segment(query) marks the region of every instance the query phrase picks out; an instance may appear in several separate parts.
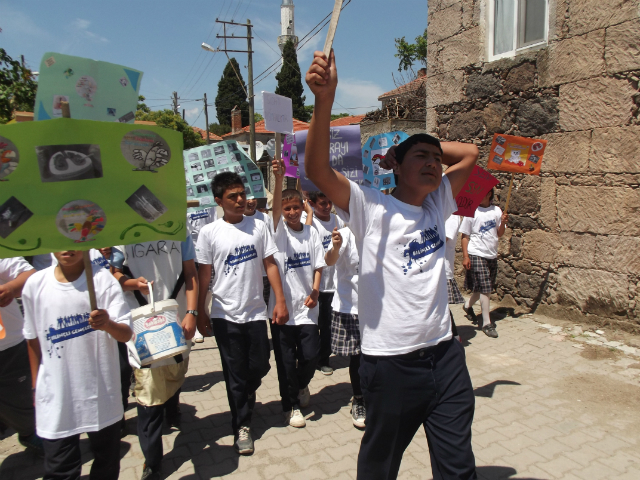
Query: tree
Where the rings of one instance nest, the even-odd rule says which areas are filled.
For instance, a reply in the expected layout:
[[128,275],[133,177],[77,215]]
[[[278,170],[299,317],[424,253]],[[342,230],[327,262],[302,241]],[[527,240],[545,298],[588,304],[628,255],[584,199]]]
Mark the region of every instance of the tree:
[[37,84],[33,79],[33,74],[31,70],[25,67],[18,61],[14,60],[8,55],[4,49],[0,48],[0,124],[8,122],[12,117],[13,111],[24,111],[33,112],[35,101],[37,88]]
[[205,141],[202,136],[193,130],[182,118],[179,114],[175,114],[170,108],[158,111],[153,111],[146,113],[140,110],[136,111],[136,120],[151,121],[155,122],[158,126],[175,130],[183,134],[183,148],[188,149],[204,145]]
[[147,99],[143,96],[141,95],[140,94],[138,98],[137,111],[145,113],[149,113],[151,112],[150,108],[143,102]]
[[304,104],[306,97],[302,95],[303,91],[300,68],[298,63],[296,49],[291,39],[285,43],[282,54],[283,60],[283,64],[281,70],[276,76],[278,83],[275,93],[292,99],[293,117],[304,122],[308,122],[311,118]]
[[215,105],[218,122],[222,125],[231,125],[231,111],[235,106],[242,111],[242,126],[249,126],[249,105],[247,101],[245,92],[247,88],[241,74],[239,65],[235,58],[231,58],[224,69],[223,74],[218,84],[218,92],[215,101]]
[[348,113],[340,113],[338,114],[331,114],[331,121],[333,121],[337,119],[347,117],[351,115]]
[[231,127],[232,126],[224,124],[212,123],[209,126],[209,131],[214,134],[221,137],[222,136],[226,134],[231,132]]
[[314,109],[314,105],[306,105],[304,108],[307,114],[307,115],[308,120],[309,122],[313,114]]
[[411,44],[406,41],[404,36],[401,38],[396,38],[395,41],[397,52],[394,56],[400,59],[398,71],[401,72],[409,70],[413,70],[413,66],[416,61],[427,67],[427,30],[425,29],[424,33],[415,38],[415,43]]
[[264,118],[260,113],[254,112],[254,119],[256,123],[260,121],[264,120]]

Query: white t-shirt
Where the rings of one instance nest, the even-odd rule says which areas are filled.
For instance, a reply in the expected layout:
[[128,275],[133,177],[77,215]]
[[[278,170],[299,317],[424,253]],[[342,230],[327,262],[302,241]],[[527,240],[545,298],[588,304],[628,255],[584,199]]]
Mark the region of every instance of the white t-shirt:
[[[273,232],[273,226],[272,222],[271,217],[267,215],[262,212],[256,210],[254,214],[254,215],[247,217],[262,221],[267,225],[267,228],[269,232]],[[263,277],[266,277],[266,271],[264,268],[264,264],[262,267],[262,273]]]
[[434,345],[451,338],[451,330],[444,260],[445,218],[458,209],[448,179],[444,176],[440,187],[427,196],[422,206],[408,205],[373,188],[361,187],[352,181],[349,207],[350,215],[337,208],[338,213],[349,225],[354,235],[361,260],[358,295],[358,306],[363,354],[384,356],[403,354]]
[[[317,324],[319,310],[317,305],[312,309],[307,308],[304,303],[313,290],[313,279],[315,270],[326,266],[324,259],[324,251],[316,230],[307,225],[303,225],[302,231],[297,232],[289,228],[282,218],[273,237],[278,250],[274,257],[278,266],[283,285],[284,294],[290,318],[287,325]],[[271,289],[268,312],[270,316],[275,306],[275,296]]]
[[460,232],[470,236],[470,240],[468,246],[468,251],[469,255],[475,255],[489,259],[493,259],[497,257],[499,239],[497,231],[501,224],[502,210],[497,206],[493,205],[488,207],[478,207],[473,218],[465,217],[460,227]]
[[[23,304],[25,313],[24,336],[28,339],[39,339],[42,357],[36,384],[36,422],[38,435],[47,439],[58,439],[86,432],[98,431],[121,420],[123,414],[117,341],[106,332],[92,329],[88,323],[90,306],[85,273],[72,283],[59,283],[53,274],[56,267],[52,266],[33,275],[28,279],[23,290]],[[98,307],[106,310],[113,321],[131,326],[131,314],[122,294],[121,286],[109,272],[98,266],[93,266],[93,275]]]
[[[328,221],[320,220],[315,214],[313,217],[313,221],[312,225],[318,233],[324,249],[325,253],[332,247],[331,236],[334,228],[344,228],[344,222],[334,214],[332,212]],[[320,292],[335,292],[334,275],[335,266],[326,266],[323,270],[320,287]],[[301,222],[305,223],[307,216],[305,211],[301,216]]]
[[250,217],[243,217],[242,221],[236,224],[231,224],[221,219],[204,227],[200,232],[196,250],[198,264],[212,265],[215,275],[211,284],[212,296],[211,318],[220,318],[239,323],[268,319],[263,296],[262,272],[263,260],[276,253],[277,249],[265,223]]
[[446,221],[445,225],[446,233],[445,267],[447,279],[454,279],[455,254],[455,250],[459,231],[461,222],[461,217],[457,215],[451,215]]
[[214,222],[217,218],[217,212],[215,207],[209,207],[207,208],[202,208],[192,213],[187,213],[187,232],[191,235],[193,242],[193,246],[195,247],[200,230],[206,225]]
[[[2,318],[2,324],[5,331],[5,338],[0,339],[0,352],[17,345],[23,341],[24,337],[22,332],[24,321],[17,302],[14,298],[8,306],[4,307],[0,307],[0,314]],[[0,259],[0,285],[4,285],[16,279],[21,273],[30,271],[35,268],[22,257]]]
[[359,264],[359,257],[354,236],[349,228],[346,227],[339,230],[343,240],[339,253],[339,257],[335,265],[334,281],[336,289],[332,302],[332,309],[337,312],[358,315],[358,286]]

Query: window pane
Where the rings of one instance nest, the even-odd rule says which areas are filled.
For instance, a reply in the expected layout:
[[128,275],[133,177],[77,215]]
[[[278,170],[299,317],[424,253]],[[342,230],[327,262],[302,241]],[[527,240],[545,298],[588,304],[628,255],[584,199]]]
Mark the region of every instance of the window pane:
[[513,30],[515,10],[515,0],[495,0],[494,31],[494,55],[498,55],[513,50],[514,38],[514,34]]
[[521,0],[520,7],[523,14],[521,17],[520,36],[519,35],[520,43],[519,47],[543,41],[545,37],[546,11],[546,0]]

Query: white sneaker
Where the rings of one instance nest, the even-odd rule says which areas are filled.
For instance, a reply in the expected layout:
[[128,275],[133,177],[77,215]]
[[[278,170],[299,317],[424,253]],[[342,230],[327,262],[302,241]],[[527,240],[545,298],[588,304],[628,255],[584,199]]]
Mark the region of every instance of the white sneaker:
[[304,417],[299,409],[294,407],[290,413],[287,413],[289,425],[298,428],[302,428],[306,426],[306,421]]
[[366,412],[363,399],[361,398],[358,399],[354,397],[352,401],[352,406],[351,413],[353,425],[357,428],[361,429],[365,429],[365,424]]
[[308,386],[298,392],[300,393],[299,394],[298,398],[300,402],[300,407],[302,408],[307,408],[310,402],[310,393],[309,388]]
[[202,334],[196,329],[195,335],[193,339],[195,343],[202,343],[204,342],[204,338]]

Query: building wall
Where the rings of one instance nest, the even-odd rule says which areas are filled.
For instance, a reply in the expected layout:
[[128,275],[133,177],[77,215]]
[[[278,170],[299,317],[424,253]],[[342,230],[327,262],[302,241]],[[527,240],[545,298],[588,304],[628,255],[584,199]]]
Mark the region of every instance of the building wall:
[[[549,46],[513,58],[486,63],[486,0],[433,0],[429,2],[428,35],[427,131],[442,139],[474,142],[481,150],[480,164],[484,167],[494,132],[544,138],[549,141],[540,176],[516,176],[510,207],[509,229],[501,241],[497,293],[500,298],[514,299],[520,308],[566,318],[589,318],[598,323],[612,324],[640,332],[640,121],[638,116],[640,65],[640,0],[550,0]],[[509,174],[495,174],[502,182],[498,195],[503,207]]]

